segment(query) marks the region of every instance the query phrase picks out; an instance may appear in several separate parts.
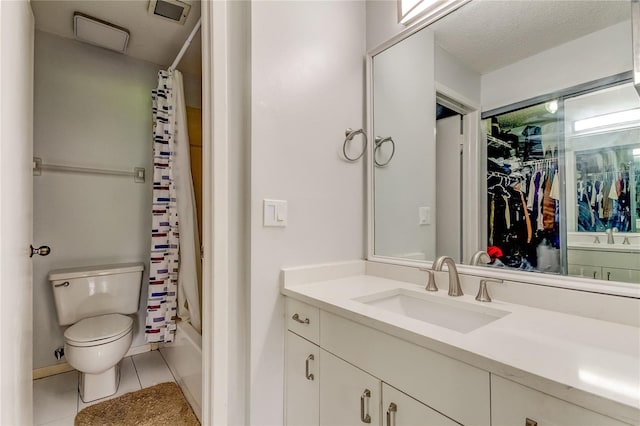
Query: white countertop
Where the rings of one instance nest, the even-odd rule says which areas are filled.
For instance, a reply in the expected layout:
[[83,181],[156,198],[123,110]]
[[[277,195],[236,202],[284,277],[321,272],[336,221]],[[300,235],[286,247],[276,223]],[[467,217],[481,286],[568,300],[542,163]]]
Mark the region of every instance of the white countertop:
[[618,243],[612,244],[592,243],[576,242],[574,243],[568,243],[568,249],[573,250],[585,250],[605,252],[633,253],[637,253],[640,252],[640,247],[636,245],[629,245]]
[[455,299],[455,301],[510,312],[505,316],[466,334],[389,312],[352,299],[397,288],[426,293],[424,287],[409,283],[362,274],[335,279],[303,283],[284,282],[282,293],[322,309],[404,339],[541,391],[623,421],[640,424],[640,328],[497,301],[482,303],[474,300],[474,295],[451,298],[442,290],[428,295],[435,298]]

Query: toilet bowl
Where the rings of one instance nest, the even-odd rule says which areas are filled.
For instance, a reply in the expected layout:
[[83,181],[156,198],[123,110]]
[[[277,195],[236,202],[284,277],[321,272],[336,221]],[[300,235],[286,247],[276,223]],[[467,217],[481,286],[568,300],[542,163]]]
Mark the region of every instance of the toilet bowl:
[[70,365],[81,373],[79,385],[80,396],[85,403],[112,395],[117,391],[119,383],[119,363],[130,347],[132,340],[132,330],[133,322],[130,317],[119,314],[109,314],[83,319],[66,330],[64,334],[65,344],[65,355]]

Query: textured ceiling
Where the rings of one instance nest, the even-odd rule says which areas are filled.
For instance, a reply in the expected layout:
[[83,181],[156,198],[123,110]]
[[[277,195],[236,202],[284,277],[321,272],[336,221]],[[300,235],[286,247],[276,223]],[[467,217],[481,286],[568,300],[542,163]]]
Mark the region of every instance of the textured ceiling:
[[444,49],[461,60],[465,65],[481,74],[487,73],[548,49],[626,20],[630,19],[630,0],[475,0],[430,26],[435,32],[436,42]]
[[[70,1],[48,0],[32,0],[31,4],[35,16],[36,28],[42,31],[73,39],[73,12],[78,11],[125,28],[130,31],[130,38],[126,55],[157,64],[165,68],[170,66],[201,14],[200,0],[184,0],[184,2],[192,5],[189,15],[184,25],[148,14],[148,0],[78,0]],[[201,41],[199,31],[178,67],[183,72],[197,76],[201,76]]]

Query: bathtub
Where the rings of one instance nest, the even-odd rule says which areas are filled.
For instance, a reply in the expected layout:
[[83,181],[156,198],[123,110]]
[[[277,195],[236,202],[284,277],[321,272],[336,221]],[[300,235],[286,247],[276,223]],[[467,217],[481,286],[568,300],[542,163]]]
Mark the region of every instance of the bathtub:
[[189,323],[179,322],[177,325],[177,330],[174,342],[161,345],[159,349],[187,400],[193,409],[197,417],[201,422],[202,408],[202,337]]

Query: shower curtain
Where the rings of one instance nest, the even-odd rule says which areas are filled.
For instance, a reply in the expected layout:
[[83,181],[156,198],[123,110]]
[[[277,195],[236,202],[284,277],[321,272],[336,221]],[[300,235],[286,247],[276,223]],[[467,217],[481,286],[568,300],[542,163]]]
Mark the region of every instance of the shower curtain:
[[201,321],[198,290],[198,283],[201,278],[200,245],[198,234],[194,192],[191,174],[189,146],[182,75],[178,70],[158,72],[158,88],[152,91],[152,102],[154,162],[151,251],[145,336],[147,342],[170,342],[174,340],[177,318],[191,323],[196,330],[201,331]]

